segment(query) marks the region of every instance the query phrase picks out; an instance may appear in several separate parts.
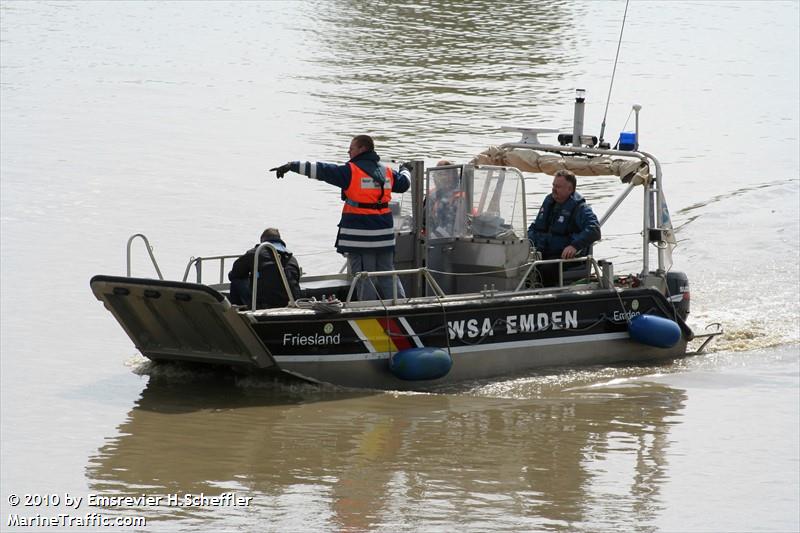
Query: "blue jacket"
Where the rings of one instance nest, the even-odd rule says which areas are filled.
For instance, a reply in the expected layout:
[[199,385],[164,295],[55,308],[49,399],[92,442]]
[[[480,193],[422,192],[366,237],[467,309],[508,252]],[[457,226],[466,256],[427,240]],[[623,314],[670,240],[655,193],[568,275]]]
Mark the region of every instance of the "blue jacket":
[[558,258],[566,246],[571,245],[578,250],[578,255],[586,255],[592,243],[601,238],[600,227],[596,216],[579,193],[573,192],[569,199],[561,205],[556,204],[551,193],[547,195],[533,223],[529,226],[528,237],[537,250],[541,252],[544,259]]
[[[395,245],[393,215],[389,212],[384,214],[357,214],[343,213],[339,225],[335,249],[340,253],[349,252],[380,251],[393,250]],[[294,161],[290,165],[290,170],[333,185],[345,191],[350,185],[352,171],[349,164],[340,165],[322,162]],[[373,150],[358,155],[350,160],[367,174],[379,179],[385,179],[385,171],[381,170],[380,157]],[[403,193],[410,188],[410,172],[406,169],[393,171],[394,177],[392,192]]]

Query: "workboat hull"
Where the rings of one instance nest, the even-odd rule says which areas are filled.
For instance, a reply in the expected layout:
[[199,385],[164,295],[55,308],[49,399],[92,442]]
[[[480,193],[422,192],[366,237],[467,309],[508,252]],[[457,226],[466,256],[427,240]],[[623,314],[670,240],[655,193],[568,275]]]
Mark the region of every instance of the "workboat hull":
[[[584,290],[545,292],[483,293],[444,298],[418,298],[392,305],[366,302],[335,312],[293,308],[246,311],[233,308],[222,294],[205,285],[97,275],[91,281],[92,290],[118,320],[143,355],[157,361],[190,361],[252,369],[276,368],[304,379],[352,387],[400,390],[419,390],[450,383],[518,374],[543,367],[596,365],[623,362],[639,362],[683,356],[693,333],[675,313],[674,308],[660,292],[651,288],[604,289],[588,287]],[[389,359],[399,352],[420,348],[440,348],[452,357],[452,368],[441,378],[411,380],[398,378],[390,369]],[[681,329],[680,339],[668,349],[631,340],[628,321],[642,314],[676,321]]]

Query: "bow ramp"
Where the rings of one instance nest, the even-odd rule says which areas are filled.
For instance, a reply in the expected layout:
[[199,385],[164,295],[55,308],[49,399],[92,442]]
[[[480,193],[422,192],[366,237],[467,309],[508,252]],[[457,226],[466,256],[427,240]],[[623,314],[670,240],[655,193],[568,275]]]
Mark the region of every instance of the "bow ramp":
[[270,353],[251,328],[244,315],[240,315],[220,293],[204,285],[183,282],[99,275],[92,278],[90,284],[94,294],[114,316],[143,355],[151,359],[181,360],[263,368],[277,366]]

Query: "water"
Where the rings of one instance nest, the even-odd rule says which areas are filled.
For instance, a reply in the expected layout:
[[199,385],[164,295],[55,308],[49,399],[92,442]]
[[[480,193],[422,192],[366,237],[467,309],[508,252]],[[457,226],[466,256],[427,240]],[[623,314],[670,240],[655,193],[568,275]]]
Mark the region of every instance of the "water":
[[[631,2],[605,134],[614,141],[635,102],[643,105],[641,146],[663,161],[666,191],[680,243],[674,261],[692,280],[692,325],[723,322],[727,335],[706,355],[654,366],[559,370],[492,383],[475,383],[433,394],[400,394],[303,386],[148,364],[88,289],[93,273],[124,274],[125,239],[137,231],[149,235],[164,274],[180,278],[189,256],[239,252],[251,246],[263,227],[277,224],[307,272],[322,273],[342,264],[332,249],[340,203],[336,189],[295,176],[277,181],[264,170],[288,159],[343,161],[352,134],[373,133],[383,158],[468,159],[486,147],[513,139],[497,130],[502,125],[570,128],[573,88],[587,89],[586,130],[599,134],[624,4],[611,2],[369,4],[350,2],[187,3],[5,2],[0,3],[0,348],[2,448],[1,530],[36,530],[8,526],[9,514],[144,517],[148,524],[123,531],[363,531],[469,530],[796,531],[800,528],[800,366],[799,94],[798,4],[793,2]],[[616,270],[634,270],[638,220],[634,200],[630,216],[607,226],[597,252],[614,257]],[[177,506],[166,498],[226,492],[252,497],[248,506]],[[86,506],[89,495],[161,496],[157,505]],[[585,177],[578,185],[600,212],[614,194],[610,185]],[[58,494],[59,507],[11,507],[10,495]],[[64,494],[84,498],[79,510],[65,511]],[[139,248],[133,272],[153,274]]]

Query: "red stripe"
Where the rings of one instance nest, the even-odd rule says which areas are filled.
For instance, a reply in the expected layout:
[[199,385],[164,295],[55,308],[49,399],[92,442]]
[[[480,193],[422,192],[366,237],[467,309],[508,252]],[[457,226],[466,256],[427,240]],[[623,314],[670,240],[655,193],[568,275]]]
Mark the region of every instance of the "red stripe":
[[377,320],[384,329],[390,336],[392,340],[397,347],[398,351],[414,347],[414,345],[405,332],[397,320],[393,318],[378,318]]

